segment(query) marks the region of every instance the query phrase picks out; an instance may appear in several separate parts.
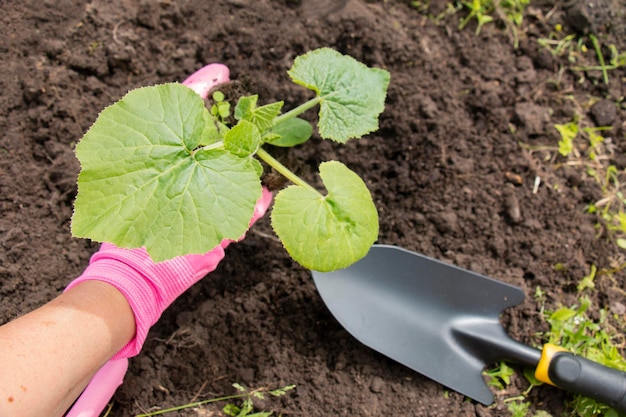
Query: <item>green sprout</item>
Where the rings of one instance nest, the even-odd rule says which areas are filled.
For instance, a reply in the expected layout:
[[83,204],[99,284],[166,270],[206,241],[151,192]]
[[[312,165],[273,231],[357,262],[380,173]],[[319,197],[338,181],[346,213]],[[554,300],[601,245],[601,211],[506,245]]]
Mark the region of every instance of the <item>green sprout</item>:
[[283,114],[283,101],[259,106],[257,95],[239,98],[233,113],[237,124],[228,127],[225,119],[230,116],[230,107],[221,93],[213,94],[214,104],[209,111],[199,96],[188,87],[175,83],[139,88],[104,110],[75,148],[81,167],[71,227],[74,236],[112,243],[124,248],[144,247],[156,262],[182,255],[207,252],[225,240],[238,240],[247,230],[261,192],[262,160],[293,183],[276,195],[271,215],[272,226],[288,252],[295,260],[308,269],[328,271],[349,266],[365,255],[378,236],[378,213],[366,185],[360,177],[339,161],[324,162],[319,166],[320,178],[327,191],[319,191],[271,156],[263,145],[290,147],[308,141],[312,131],[310,124],[298,117],[308,110],[319,106],[318,131],[321,137],[341,144],[361,137],[378,129],[378,117],[383,110],[389,78],[388,71],[369,67],[329,48],[321,48],[296,58],[288,73],[293,82],[314,92],[313,98]]
[[212,95],[212,99],[214,100],[214,104],[210,107],[210,112],[215,118],[219,119],[222,123],[226,123],[231,114],[231,106],[229,102],[225,100],[224,94],[220,91],[215,91]]
[[470,10],[467,16],[461,20],[458,28],[462,30],[472,19],[477,19],[477,27],[475,33],[477,36],[485,24],[493,21],[493,17],[489,14],[493,12],[493,2],[489,1],[475,0],[461,2],[465,6]]
[[510,378],[515,374],[515,370],[504,361],[500,361],[495,367],[488,370],[483,373],[484,375],[488,377],[488,384],[498,390],[502,390],[506,388],[511,382]]
[[253,390],[249,390],[240,384],[234,382],[233,387],[239,392],[236,394],[198,401],[178,406],[137,415],[134,417],[150,417],[167,414],[191,408],[196,408],[201,406],[218,402],[222,402],[240,399],[242,400],[239,405],[229,402],[222,408],[225,414],[232,417],[268,417],[272,415],[272,412],[254,412],[254,399],[264,400],[267,395],[274,397],[280,397],[285,395],[290,391],[295,389],[295,385],[289,385],[281,388],[270,390],[266,388],[261,388]]
[[575,119],[565,124],[555,124],[554,127],[559,133],[561,137],[558,143],[559,153],[563,156],[569,156],[574,150],[574,140],[578,135],[579,128],[578,121],[575,117]]
[[459,22],[459,29],[463,29],[473,18],[477,21],[477,26],[475,34],[479,35],[484,25],[495,20],[493,16],[495,14],[501,17],[501,20],[513,35],[515,48],[519,47],[519,36],[518,31],[522,25],[525,8],[530,4],[530,0],[502,0],[498,1],[492,0],[470,0],[459,2],[470,12]]

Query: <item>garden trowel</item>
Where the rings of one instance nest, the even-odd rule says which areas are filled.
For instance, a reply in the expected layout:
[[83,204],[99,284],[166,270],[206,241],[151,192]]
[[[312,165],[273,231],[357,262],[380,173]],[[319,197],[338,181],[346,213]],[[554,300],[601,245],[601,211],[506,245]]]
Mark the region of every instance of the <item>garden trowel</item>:
[[366,257],[348,268],[328,273],[313,272],[314,281],[323,300],[336,319],[357,339],[369,347],[449,388],[486,405],[492,403],[493,395],[482,376],[483,369],[504,359],[535,369],[535,375],[540,381],[593,398],[622,412],[626,412],[626,373],[604,366],[568,352],[563,348],[550,344],[544,345],[541,351],[516,341],[506,333],[498,319],[502,311],[523,301],[524,293],[520,288],[450,265],[398,247],[374,244]]

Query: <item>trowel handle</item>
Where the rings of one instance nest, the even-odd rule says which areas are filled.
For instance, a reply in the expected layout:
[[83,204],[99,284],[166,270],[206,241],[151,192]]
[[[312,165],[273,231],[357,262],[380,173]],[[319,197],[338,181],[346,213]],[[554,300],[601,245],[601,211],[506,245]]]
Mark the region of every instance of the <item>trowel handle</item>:
[[612,407],[621,413],[626,413],[626,373],[613,368],[607,367],[572,353],[558,346],[547,344],[543,347],[541,359],[535,371],[535,376],[541,381],[571,392],[579,394],[596,400]]

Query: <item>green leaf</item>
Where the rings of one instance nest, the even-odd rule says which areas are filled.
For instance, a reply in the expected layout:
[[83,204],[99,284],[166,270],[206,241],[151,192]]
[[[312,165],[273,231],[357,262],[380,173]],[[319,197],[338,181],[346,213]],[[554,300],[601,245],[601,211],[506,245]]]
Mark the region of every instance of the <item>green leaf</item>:
[[578,134],[578,122],[575,120],[566,124],[554,124],[555,129],[559,132],[561,136],[561,140],[559,142],[559,153],[563,156],[567,156],[573,152],[574,148],[574,140]]
[[329,193],[325,197],[310,188],[293,185],[282,190],[276,197],[271,217],[273,228],[292,257],[303,266],[310,269],[326,272],[346,267],[360,259],[365,255],[378,236],[378,214],[367,187],[359,177],[340,162],[332,161],[320,164],[320,176]]
[[370,68],[350,57],[339,53],[329,48],[321,48],[296,58],[292,67],[288,73],[294,82],[316,92],[320,101],[319,124],[320,137],[343,143],[352,138],[358,138],[378,129],[378,116],[384,109],[385,98],[390,76],[387,71],[375,68]]
[[238,383],[233,383],[232,386],[237,389],[237,390],[241,392],[245,392],[247,391],[245,387]]
[[223,408],[223,412],[227,415],[233,417],[234,417],[238,416],[242,409],[234,404],[226,404]]
[[270,139],[265,139],[266,142],[272,145],[282,147],[292,147],[303,143],[309,140],[312,134],[313,129],[310,123],[305,120],[298,118],[292,118],[284,121],[271,128],[270,135],[275,135]]
[[242,120],[226,133],[224,139],[224,145],[225,149],[234,154],[241,157],[245,157],[255,154],[261,143],[261,134],[256,126],[252,123],[246,120]]
[[216,133],[215,124],[201,98],[189,88],[179,84],[166,84],[132,90],[121,100],[104,110],[76,147],[76,154],[82,166],[78,181],[78,191],[72,223],[72,232],[74,236],[110,242],[125,248],[145,247],[155,262],[190,253],[204,253],[215,247],[224,239],[238,239],[247,229],[257,200],[261,194],[261,187],[256,167],[249,158],[241,158],[223,149],[203,149],[198,147],[206,144],[205,136]]
[[213,100],[217,102],[222,102],[225,100],[225,96],[223,92],[219,91],[215,91],[212,95]]
[[565,321],[576,315],[576,311],[566,307],[562,307],[557,310],[550,316],[550,320],[559,321]]
[[258,98],[258,95],[254,95],[240,98],[236,106],[234,115],[236,120],[246,120],[257,126],[260,131],[264,131],[271,128],[274,124],[274,120],[280,113],[280,111],[284,103],[282,101],[273,103],[259,107],[256,107]]
[[277,397],[284,396],[287,392],[296,388],[296,384],[292,384],[284,387],[269,391],[270,395]]
[[244,417],[248,416],[250,412],[252,412],[254,408],[253,405],[252,401],[250,398],[246,398],[248,399],[243,400],[242,405],[240,411],[237,415],[237,417]]

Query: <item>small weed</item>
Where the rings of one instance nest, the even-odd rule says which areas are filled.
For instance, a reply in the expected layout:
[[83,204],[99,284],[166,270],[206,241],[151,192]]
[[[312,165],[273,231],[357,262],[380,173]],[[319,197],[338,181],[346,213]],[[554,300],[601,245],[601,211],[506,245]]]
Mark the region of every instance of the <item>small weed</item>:
[[[578,304],[570,307],[561,307],[551,312],[545,311],[544,316],[551,329],[541,337],[545,342],[558,345],[578,355],[583,356],[600,364],[624,371],[626,370],[626,361],[619,351],[625,347],[624,328],[618,329],[610,322],[608,312],[602,308],[599,312],[599,318],[596,322],[590,318],[587,313],[591,307],[591,302],[587,295],[581,295]],[[575,395],[569,404],[574,416],[589,417],[601,415],[617,417],[617,412],[608,406],[586,397]],[[589,288],[590,275],[583,278],[578,288]],[[596,275],[592,267],[592,275]]]
[[[594,179],[601,188],[603,197],[587,206],[587,212],[598,216],[597,228],[599,237],[605,231],[608,238],[621,248],[626,250],[626,197],[624,189],[626,185],[626,170],[618,168],[610,162],[614,153],[615,145],[612,139],[604,132],[609,132],[613,128],[609,126],[594,127],[585,125],[583,118],[577,115],[570,121],[560,124],[553,124],[559,135],[558,146],[525,147],[532,153],[539,152],[544,154],[543,160],[554,162],[556,170],[562,166],[583,168],[581,174]],[[559,155],[563,157],[561,161],[557,160]]]
[[[593,321],[587,313],[592,307],[589,297],[583,294],[579,296],[578,304],[570,307],[560,307],[553,311],[545,309],[546,293],[537,286],[534,296],[542,316],[549,326],[549,331],[537,334],[541,344],[548,343],[560,346],[574,353],[606,366],[626,371],[626,361],[620,352],[626,347],[625,325],[615,316],[612,321],[607,311],[602,308],[599,312],[599,320]],[[544,384],[534,376],[534,369],[525,368],[523,373],[530,386],[520,395],[504,399],[507,409],[512,417],[552,417],[546,410],[537,410],[530,414],[531,404],[525,400],[532,388]],[[567,404],[569,416],[592,417],[601,415],[607,417],[618,417],[617,412],[608,406],[581,395],[574,395]],[[510,384],[513,371],[506,363],[502,362],[493,368],[483,373],[489,378],[488,384],[502,391]],[[592,266],[590,274],[582,278],[578,286],[581,293],[594,287],[593,281],[598,273],[596,266]]]
[[609,45],[609,49],[611,52],[611,57],[608,64],[605,61],[599,41],[593,34],[589,34],[589,38],[595,50],[599,65],[595,66],[591,66],[573,67],[572,69],[576,71],[587,71],[598,70],[602,72],[604,83],[608,85],[609,83],[608,71],[617,69],[622,67],[626,67],[626,52],[619,52],[615,45]]
[[240,406],[233,404],[227,404],[223,410],[226,415],[233,417],[268,417],[272,415],[272,412],[259,412],[253,413],[254,409],[253,398],[263,400],[266,394],[276,397],[285,395],[287,391],[291,390],[296,387],[293,385],[278,389],[269,391],[257,390],[249,391],[244,387],[239,384],[232,384],[239,391],[247,395]]
[[525,8],[530,4],[530,0],[470,0],[459,2],[462,6],[469,10],[469,14],[460,20],[459,29],[463,29],[474,18],[477,22],[476,35],[478,35],[485,24],[495,21],[494,15],[502,22],[511,33],[514,39],[514,45],[516,49],[519,44],[519,30],[522,26]]
[[491,369],[484,372],[484,374],[489,378],[488,385],[492,386],[498,390],[502,390],[506,388],[510,383],[511,376],[515,373],[514,369],[509,366],[505,361],[501,361],[497,366]]
[[585,53],[587,49],[581,39],[577,39],[575,34],[564,35],[561,26],[557,25],[547,38],[541,38],[537,39],[538,45],[549,51],[552,56],[556,57],[565,56],[569,62],[576,62],[577,58],[581,53]]
[[[595,35],[591,34],[584,36],[578,36],[574,34],[564,34],[560,25],[556,25],[554,29],[547,38],[541,38],[537,41],[539,45],[545,48],[555,57],[564,57],[571,64],[577,64],[568,68],[573,71],[584,73],[591,71],[601,71],[603,82],[609,85],[609,80],[608,71],[626,67],[626,52],[620,52],[614,44],[604,45],[610,52],[610,57],[607,63],[602,50],[603,46]],[[592,58],[587,56],[591,46],[596,58]],[[588,62],[595,59],[596,63],[592,64]],[[585,80],[583,76],[579,82]]]
[[[525,367],[524,374],[530,383],[529,388],[521,395],[504,399],[503,401],[512,417],[525,417],[529,415],[531,405],[525,398],[534,386],[542,385],[542,382],[538,381],[534,376],[534,370]],[[482,373],[489,378],[488,385],[500,390],[504,390],[511,382],[511,376],[516,372],[506,362],[501,361],[497,366]],[[531,417],[552,417],[549,413],[543,410],[537,410]]]
[[615,240],[616,245],[622,249],[626,249],[626,198],[623,191],[626,172],[625,170],[620,170],[614,165],[609,165],[602,176],[595,172],[592,173],[602,188],[603,198],[594,203],[589,205],[588,212],[597,214],[600,218],[609,233],[609,237]]
[[[530,5],[530,0],[455,0],[457,1],[447,3],[445,10],[436,15],[429,14],[429,19],[436,23],[449,16],[454,15],[463,9],[467,10],[467,15],[461,18],[459,24],[459,29],[464,29],[471,20],[476,20],[477,24],[475,34],[479,35],[483,27],[490,22],[498,22],[505,26],[514,39],[514,45],[516,49],[519,44],[519,31],[523,24],[525,8]],[[401,2],[406,4],[422,13],[428,13],[431,5],[431,0],[401,0]]]
[[465,7],[469,9],[468,15],[462,19],[459,25],[459,29],[463,29],[472,19],[476,19],[478,24],[475,33],[477,35],[479,34],[484,24],[491,22],[494,18],[490,15],[494,10],[494,5],[492,1],[474,0],[461,2]]
[[272,412],[254,412],[254,399],[264,399],[266,395],[277,397],[283,396],[295,388],[295,385],[286,386],[282,388],[271,390],[264,388],[260,388],[253,390],[249,390],[236,382],[233,386],[239,393],[233,395],[225,396],[194,402],[175,407],[137,415],[134,417],[149,417],[161,415],[186,409],[199,407],[207,404],[241,399],[241,404],[228,403],[224,406],[223,410],[226,415],[233,417],[268,417],[272,415]]
[[528,415],[530,407],[530,403],[516,398],[516,399],[507,403],[507,408],[510,413],[512,417],[525,417]]
[[586,276],[582,278],[582,279],[577,286],[577,291],[581,292],[587,289],[591,289],[595,288],[595,284],[594,281],[596,277],[597,272],[597,268],[596,266],[592,264],[590,268],[590,273]]
[[442,11],[435,15],[435,14],[430,13],[431,4],[430,0],[401,0],[401,2],[407,4],[412,8],[423,14],[427,15],[428,19],[435,24],[439,24],[443,20],[450,16],[454,15],[463,9],[463,5],[458,2],[452,3],[450,2],[446,3],[446,8]]
[[512,36],[515,48],[519,47],[519,31],[524,21],[524,11],[530,3],[530,0],[468,0],[459,2],[462,6],[469,10],[469,13],[463,18],[459,24],[459,29],[463,29],[472,19],[476,19],[478,24],[476,28],[476,35],[478,35],[485,24],[496,21],[501,22],[505,26]]
[[564,124],[555,124],[554,126],[556,130],[560,133],[561,138],[558,143],[558,147],[559,153],[563,156],[568,156],[574,152],[574,140],[578,135],[579,127],[577,117],[574,120],[568,123]]

